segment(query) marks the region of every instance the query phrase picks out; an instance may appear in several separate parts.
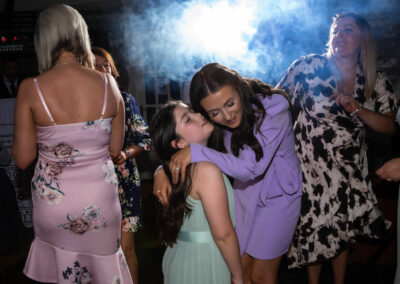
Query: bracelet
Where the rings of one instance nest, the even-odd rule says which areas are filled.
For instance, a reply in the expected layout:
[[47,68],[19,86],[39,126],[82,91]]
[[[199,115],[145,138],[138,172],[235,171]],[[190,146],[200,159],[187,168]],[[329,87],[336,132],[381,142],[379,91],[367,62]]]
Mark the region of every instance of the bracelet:
[[353,116],[360,112],[362,107],[360,103],[359,106],[359,107],[353,111],[350,115]]
[[159,165],[156,169],[154,173],[154,178],[163,168],[163,166],[161,165]]
[[123,150],[126,155],[127,158],[125,159],[129,159],[131,155],[128,149],[124,148],[126,149]]

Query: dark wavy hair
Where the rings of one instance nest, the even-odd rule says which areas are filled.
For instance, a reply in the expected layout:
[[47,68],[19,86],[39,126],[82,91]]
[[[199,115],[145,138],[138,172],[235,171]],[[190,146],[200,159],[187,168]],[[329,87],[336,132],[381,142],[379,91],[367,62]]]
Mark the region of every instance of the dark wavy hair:
[[262,94],[263,97],[269,96],[273,94],[278,94],[282,95],[290,102],[286,93],[271,86],[257,79],[243,77],[236,71],[218,63],[209,63],[204,66],[193,76],[190,87],[190,98],[193,110],[200,113],[211,121],[210,117],[200,104],[202,100],[209,95],[217,92],[222,88],[228,85],[232,87],[238,92],[243,110],[243,115],[240,125],[235,129],[227,129],[220,125],[214,132],[220,137],[214,137],[215,145],[212,146],[218,150],[223,149],[223,128],[232,132],[231,152],[237,157],[241,149],[246,145],[252,148],[256,155],[256,160],[259,161],[263,156],[262,148],[254,134],[254,126],[256,127],[256,131],[261,133],[260,127],[266,114],[264,107],[257,94]]
[[160,108],[153,118],[150,124],[150,134],[152,141],[153,148],[161,161],[165,172],[172,186],[172,190],[169,199],[169,207],[159,206],[158,221],[158,226],[160,229],[162,239],[168,246],[172,246],[176,241],[179,232],[183,223],[184,217],[190,215],[192,210],[190,206],[186,201],[192,186],[192,180],[191,175],[196,164],[190,164],[186,169],[185,180],[175,185],[172,182],[172,177],[168,165],[169,160],[173,154],[181,149],[172,147],[171,141],[179,138],[175,131],[176,127],[176,122],[173,113],[175,109],[178,105],[183,105],[187,106],[183,101],[169,101]]

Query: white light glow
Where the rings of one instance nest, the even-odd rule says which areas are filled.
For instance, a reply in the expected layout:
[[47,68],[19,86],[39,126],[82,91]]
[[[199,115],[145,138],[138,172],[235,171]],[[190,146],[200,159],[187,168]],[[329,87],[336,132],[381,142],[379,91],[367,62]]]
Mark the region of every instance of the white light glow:
[[188,7],[184,11],[177,29],[180,40],[183,44],[185,49],[191,53],[206,54],[215,56],[221,58],[233,57],[235,58],[245,56],[247,52],[249,39],[257,32],[255,18],[256,1],[239,1],[234,3],[227,1],[219,1],[212,3],[199,3]]

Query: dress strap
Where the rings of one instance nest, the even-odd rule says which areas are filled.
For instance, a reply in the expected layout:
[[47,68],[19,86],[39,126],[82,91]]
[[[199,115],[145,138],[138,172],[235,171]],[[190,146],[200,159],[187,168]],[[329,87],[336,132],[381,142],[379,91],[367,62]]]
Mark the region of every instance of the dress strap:
[[38,83],[37,78],[34,78],[33,80],[38,94],[45,110],[53,125],[56,125],[55,121],[48,108],[46,103],[44,99]]
[[104,117],[105,112],[107,103],[108,93],[108,81],[107,76],[104,72],[103,74],[105,82],[105,92],[103,106],[101,114],[101,117],[99,118],[103,119]]

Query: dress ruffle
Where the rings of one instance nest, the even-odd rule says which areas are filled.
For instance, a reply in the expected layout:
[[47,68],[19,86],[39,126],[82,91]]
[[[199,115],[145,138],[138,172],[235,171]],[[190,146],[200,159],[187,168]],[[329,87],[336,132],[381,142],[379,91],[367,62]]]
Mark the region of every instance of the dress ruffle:
[[132,283],[130,273],[123,253],[120,247],[116,253],[109,255],[96,255],[88,253],[84,253],[68,251],[41,240],[36,237],[32,243],[30,250],[24,269],[24,274],[30,278],[40,282],[49,283],[62,283],[101,284],[105,283],[116,284],[128,284]]

